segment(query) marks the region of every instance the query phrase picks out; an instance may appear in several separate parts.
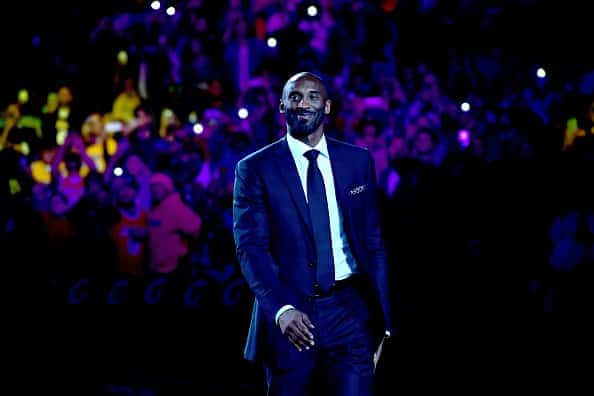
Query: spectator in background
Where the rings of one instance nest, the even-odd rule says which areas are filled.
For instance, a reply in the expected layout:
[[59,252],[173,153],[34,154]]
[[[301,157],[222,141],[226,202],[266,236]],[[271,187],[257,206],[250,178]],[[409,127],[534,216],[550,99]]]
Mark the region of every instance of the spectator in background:
[[31,176],[35,183],[47,184],[51,184],[51,168],[56,149],[53,145],[43,145],[40,150],[40,154],[39,154],[37,159],[33,160],[30,164],[30,168]]
[[59,145],[63,145],[69,132],[69,131],[76,128],[78,114],[75,114],[74,104],[74,100],[71,88],[67,86],[61,86],[57,92],[57,110],[55,113],[55,131],[56,129],[55,142]]
[[226,67],[228,68],[228,74],[235,85],[232,89],[238,94],[243,94],[248,88],[249,81],[259,67],[265,55],[266,48],[262,40],[254,39],[254,30],[252,26],[248,24],[249,20],[246,20],[246,16],[236,10],[230,10],[228,17],[228,21],[227,28],[224,34],[223,39],[225,50],[224,54]]
[[356,144],[362,147],[369,149],[373,157],[375,164],[376,175],[379,179],[379,175],[388,167],[388,155],[385,141],[380,134],[380,123],[372,119],[368,119],[363,122],[361,129],[362,129],[362,136],[356,140]]
[[145,264],[148,233],[148,222],[149,212],[142,208],[138,199],[139,186],[136,181],[131,175],[126,174],[113,179],[112,188],[112,192],[114,196],[114,203],[118,213],[118,219],[112,229],[111,235],[116,247],[117,257],[117,269],[118,273],[136,277],[142,275],[145,269]]
[[81,159],[91,171],[96,171],[95,166],[92,160],[86,153],[86,148],[82,139],[76,132],[71,132],[66,139],[63,145],[58,148],[53,159],[52,168],[52,181],[57,184],[59,191],[66,195],[71,204],[75,204],[83,196],[85,188],[84,177],[87,176],[83,172]]
[[10,104],[6,109],[2,118],[3,124],[0,136],[0,151],[7,149],[11,149],[17,153],[27,156],[31,153],[31,148],[35,148],[39,139],[34,129],[23,124],[21,112],[19,105],[15,104]]
[[134,86],[134,82],[132,78],[127,78],[124,82],[123,90],[116,98],[113,104],[112,112],[110,116],[110,119],[122,121],[122,122],[126,123],[134,119],[134,110],[141,104],[141,99]]
[[59,105],[58,96],[57,92],[51,92],[47,94],[46,103],[42,107],[42,121],[43,141],[45,144],[49,144],[53,145],[57,144],[56,137],[57,131],[56,127],[56,123],[58,118],[58,111]]
[[392,198],[396,192],[400,182],[399,165],[399,161],[408,156],[408,149],[404,137],[400,136],[394,136],[390,141],[387,151],[388,151],[388,165],[381,173],[378,179],[378,187],[388,198]]
[[197,239],[200,233],[202,222],[201,218],[181,200],[180,196],[175,189],[171,178],[163,173],[156,173],[150,177],[151,192],[153,207],[150,213],[149,224],[149,235],[150,269],[153,273],[169,274],[177,270],[182,259],[188,252],[188,242]]
[[156,134],[154,121],[151,113],[146,105],[142,104],[135,109],[135,118],[126,125],[124,131],[124,139],[120,139],[117,156],[121,156],[125,152],[129,151],[137,154],[140,158],[148,167],[151,171],[155,171],[158,160],[158,151],[159,145],[163,142]]
[[437,166],[441,163],[441,159],[439,155],[438,148],[439,141],[436,133],[428,128],[424,128],[418,131],[414,139],[412,151],[413,151],[413,155],[426,165]]
[[81,133],[86,146],[86,153],[93,161],[96,170],[100,173],[104,173],[106,168],[109,157],[113,156],[117,149],[117,142],[113,135],[106,130],[104,124],[102,116],[98,113],[93,113],[86,118],[82,126]]

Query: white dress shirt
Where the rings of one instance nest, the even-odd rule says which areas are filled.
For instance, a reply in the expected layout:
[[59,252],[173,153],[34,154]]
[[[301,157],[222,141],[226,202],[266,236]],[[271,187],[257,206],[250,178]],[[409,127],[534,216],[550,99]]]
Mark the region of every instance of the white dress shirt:
[[[314,148],[294,138],[287,132],[286,137],[289,149],[295,162],[306,201],[307,201],[307,172],[310,161],[303,155],[308,151],[314,149],[320,152],[317,158],[317,164],[323,178],[328,206],[330,229],[332,248],[335,270],[335,279],[340,280],[348,278],[351,274],[355,272],[355,262],[350,250],[343,226],[342,217],[337,202],[334,181],[329,154],[327,146],[327,142],[324,135]],[[275,319],[277,323],[280,315],[286,311],[295,307],[289,305],[284,305],[277,313]]]

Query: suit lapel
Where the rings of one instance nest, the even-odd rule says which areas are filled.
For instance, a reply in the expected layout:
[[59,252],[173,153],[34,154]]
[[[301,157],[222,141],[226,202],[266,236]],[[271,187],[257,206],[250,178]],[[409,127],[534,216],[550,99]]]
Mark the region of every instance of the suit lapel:
[[310,237],[313,240],[311,221],[309,210],[297,169],[285,138],[279,143],[279,148],[276,152],[276,158],[279,171],[292,197],[294,203],[302,220],[306,226],[307,231]]

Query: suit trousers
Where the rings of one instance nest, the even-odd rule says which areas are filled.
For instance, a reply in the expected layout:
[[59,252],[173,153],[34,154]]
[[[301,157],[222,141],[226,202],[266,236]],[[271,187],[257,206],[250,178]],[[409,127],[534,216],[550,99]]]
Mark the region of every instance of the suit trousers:
[[369,319],[369,311],[359,290],[355,287],[350,286],[343,289],[333,291],[322,297],[312,297],[312,310],[308,314],[315,328],[310,330],[314,336],[315,345],[308,350],[295,353],[296,364],[290,369],[280,369],[265,365],[266,377],[269,396],[311,396],[315,395],[358,396],[371,396],[373,387],[373,357],[374,349],[372,332]]

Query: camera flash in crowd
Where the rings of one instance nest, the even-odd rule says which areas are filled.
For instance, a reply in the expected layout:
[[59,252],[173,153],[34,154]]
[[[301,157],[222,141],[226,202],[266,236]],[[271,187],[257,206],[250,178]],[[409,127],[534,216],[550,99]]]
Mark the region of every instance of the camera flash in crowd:
[[171,16],[175,15],[176,10],[175,7],[171,6],[166,9],[166,13],[170,16]]
[[241,108],[238,110],[238,114],[239,118],[244,119],[246,119],[247,118],[249,114],[247,109],[245,108]]
[[269,39],[268,37],[267,43],[268,47],[273,48],[275,48],[277,46],[277,42],[276,38],[272,37],[270,37]]
[[122,176],[123,172],[123,169],[120,167],[115,167],[113,171],[114,175],[118,177]]
[[202,124],[198,123],[195,123],[193,126],[193,132],[196,134],[202,134],[204,129]]
[[470,104],[467,102],[463,102],[460,106],[460,107],[463,112],[468,112],[470,109]]
[[312,5],[307,8],[307,13],[310,17],[314,17],[318,14],[318,10],[316,6]]
[[161,6],[161,5],[160,1],[156,0],[154,1],[152,1],[150,5],[153,10],[159,10]]
[[542,68],[538,68],[537,72],[536,73],[538,78],[542,78],[541,79],[546,77],[546,71]]

